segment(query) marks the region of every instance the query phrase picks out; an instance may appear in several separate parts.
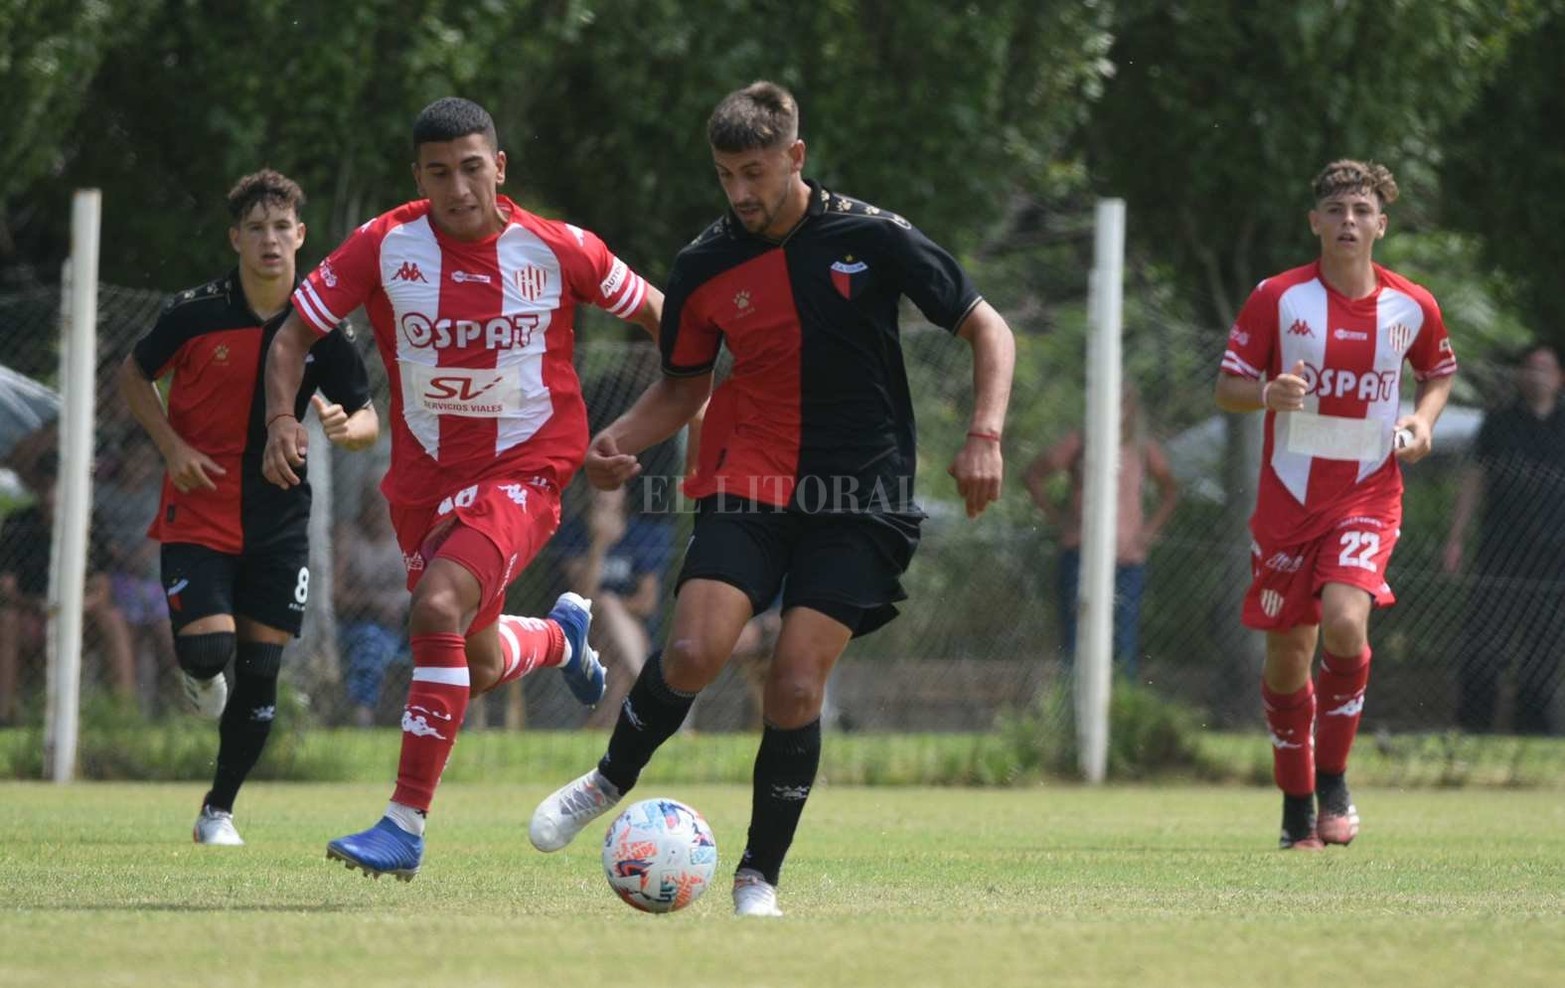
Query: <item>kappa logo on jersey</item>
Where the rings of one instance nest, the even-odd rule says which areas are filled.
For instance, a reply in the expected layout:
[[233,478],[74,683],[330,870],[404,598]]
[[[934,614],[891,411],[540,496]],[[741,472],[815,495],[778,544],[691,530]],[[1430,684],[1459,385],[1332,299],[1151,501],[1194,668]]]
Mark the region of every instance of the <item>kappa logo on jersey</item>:
[[221,364],[227,364],[229,356],[229,347],[225,344],[220,344],[214,349],[213,354],[214,362]]
[[1401,323],[1395,323],[1386,329],[1388,343],[1392,350],[1398,352],[1405,352],[1412,342],[1415,332],[1409,327]]
[[431,319],[422,313],[409,311],[401,318],[401,330],[410,347],[443,349],[481,346],[489,350],[525,348],[532,342],[534,332],[541,322],[541,316],[531,313],[519,313],[491,318],[482,322],[474,320]]
[[1289,335],[1309,337],[1313,337],[1313,331],[1308,322],[1302,319],[1299,319],[1294,321],[1288,330]]
[[337,276],[329,261],[323,261],[320,267],[320,274],[322,282],[329,288],[335,288],[339,282]]
[[741,315],[747,313],[751,305],[751,295],[749,291],[741,290],[734,295],[733,300],[734,305]]
[[831,265],[831,280],[838,293],[844,298],[851,300],[859,294],[868,280],[866,273],[869,269],[867,263],[856,259],[851,254]]
[[1241,346],[1248,346],[1250,339],[1249,334],[1236,325],[1230,330],[1229,339]]
[[419,282],[427,284],[427,280],[421,271],[417,263],[409,261],[404,261],[392,277],[391,281]]
[[486,274],[468,272],[460,270],[453,270],[451,277],[453,281],[460,284],[470,282],[484,284],[489,284],[493,281],[490,276]]
[[548,286],[548,272],[534,265],[529,264],[514,273],[515,284],[518,292],[525,301],[536,302],[543,296]]

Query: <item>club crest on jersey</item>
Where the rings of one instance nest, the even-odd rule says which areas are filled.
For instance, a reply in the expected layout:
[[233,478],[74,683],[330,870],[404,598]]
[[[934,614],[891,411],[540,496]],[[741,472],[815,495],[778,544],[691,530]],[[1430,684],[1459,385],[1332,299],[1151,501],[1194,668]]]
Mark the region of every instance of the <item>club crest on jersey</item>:
[[851,254],[831,265],[831,277],[834,287],[843,298],[851,300],[857,296],[868,281],[867,273],[868,265],[864,262],[857,260]]
[[1389,347],[1396,352],[1405,352],[1412,342],[1414,333],[1411,328],[1401,323],[1395,323],[1386,329]]
[[548,272],[534,265],[528,264],[514,273],[515,282],[518,292],[523,299],[529,302],[536,302],[543,296],[548,284]]

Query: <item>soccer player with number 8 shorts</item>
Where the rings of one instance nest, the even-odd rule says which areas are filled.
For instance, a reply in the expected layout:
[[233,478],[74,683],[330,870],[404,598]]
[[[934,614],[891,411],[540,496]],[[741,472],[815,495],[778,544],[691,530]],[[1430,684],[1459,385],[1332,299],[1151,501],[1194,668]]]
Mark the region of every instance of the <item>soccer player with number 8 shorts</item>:
[[[229,193],[230,241],[239,263],[229,275],[175,295],[121,366],[118,383],[129,408],[159,449],[167,466],[161,501],[148,536],[162,543],[160,567],[185,695],[196,712],[221,721],[215,773],[192,831],[197,844],[243,845],[232,816],[237,793],[264,750],[276,711],[278,678],[285,644],[299,634],[309,594],[308,533],[311,489],[303,483],[282,491],[263,481],[260,470],[265,440],[261,378],[264,356],[297,282],[295,259],[307,232],[298,214],[306,199],[298,184],[278,172],[263,170],[240,179]],[[354,450],[374,444],[379,432],[365,366],[349,337],[333,323],[312,343],[309,368],[281,401],[292,419],[313,404],[329,441]],[[169,376],[166,410],[154,381]],[[232,660],[234,685],[231,695],[223,672]]]
[[663,297],[589,231],[532,215],[498,192],[507,168],[490,114],[471,101],[448,96],[425,107],[413,124],[414,178],[422,197],[363,224],[302,283],[268,358],[266,477],[289,486],[304,455],[286,397],[296,386],[310,341],[344,315],[364,305],[391,383],[392,462],[382,485],[408,571],[413,676],[402,720],[402,747],[396,787],[384,817],[373,828],[330,841],[327,854],[369,875],[411,879],[421,866],[426,816],[471,698],[540,668],[559,667],[577,700],[592,706],[604,695],[604,672],[588,642],[590,600],[564,593],[545,620],[501,615],[506,588],[535,557],[560,523],[560,493],[583,462],[587,444],[586,412],[573,362],[575,305],[588,302],[656,333]]
[[[1274,754],[1274,779],[1285,795],[1280,848],[1313,850],[1354,840],[1360,819],[1344,780],[1349,754],[1359,726],[1372,654],[1367,635],[1370,611],[1396,601],[1385,573],[1402,524],[1402,463],[1415,463],[1430,453],[1433,428],[1450,395],[1457,365],[1438,305],[1428,290],[1372,261],[1373,246],[1388,228],[1385,209],[1398,195],[1391,172],[1378,164],[1341,159],[1326,166],[1314,180],[1309,224],[1321,245],[1319,260],[1264,280],[1251,294],[1230,333],[1215,393],[1218,406],[1233,413],[1265,409],[1263,454],[1256,506],[1251,520],[1252,582],[1243,605],[1243,624],[1267,633],[1261,697]],[[1406,360],[1419,382],[1412,414],[1400,415],[1401,366]],[[1317,680],[1310,679],[1317,641],[1325,647]]]

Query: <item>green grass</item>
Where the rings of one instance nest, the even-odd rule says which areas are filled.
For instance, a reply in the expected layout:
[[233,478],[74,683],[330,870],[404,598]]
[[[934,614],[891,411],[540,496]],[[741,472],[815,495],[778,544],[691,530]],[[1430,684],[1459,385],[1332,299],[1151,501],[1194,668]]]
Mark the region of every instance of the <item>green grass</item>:
[[[366,879],[322,859],[325,839],[370,823],[388,793],[386,784],[252,784],[239,806],[244,849],[196,848],[187,839],[199,785],[0,783],[0,986],[32,986],[557,985],[1042,985],[1353,986],[1557,985],[1565,968],[1565,800],[1551,790],[1358,790],[1366,830],[1355,846],[1312,855],[1271,850],[1279,806],[1273,792],[1239,787],[961,789],[821,787],[812,799],[784,879],[782,921],[738,921],[729,916],[725,881],[684,913],[661,918],[637,914],[617,901],[602,881],[593,839],[551,857],[531,851],[523,825],[545,785],[466,782],[454,771],[440,794],[423,875],[410,885]],[[746,786],[670,783],[653,767],[642,793],[676,795],[703,810],[717,832],[725,879],[741,846],[749,799]]]

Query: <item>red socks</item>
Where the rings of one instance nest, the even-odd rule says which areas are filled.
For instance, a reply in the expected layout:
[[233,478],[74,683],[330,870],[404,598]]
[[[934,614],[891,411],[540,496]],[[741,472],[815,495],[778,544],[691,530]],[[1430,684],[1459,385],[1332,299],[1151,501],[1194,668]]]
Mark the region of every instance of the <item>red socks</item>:
[[1308,682],[1298,691],[1288,694],[1276,694],[1263,681],[1262,688],[1265,714],[1274,754],[1274,779],[1284,794],[1292,796],[1306,796],[1315,792],[1315,759],[1313,729],[1316,710],[1316,701],[1313,684]]
[[397,784],[392,800],[427,813],[467,709],[470,692],[470,680],[464,637],[454,632],[412,636],[411,643],[414,669],[402,721],[403,737]]
[[521,678],[536,669],[560,666],[565,660],[565,639],[561,627],[553,620],[505,615],[501,615],[497,622],[503,663],[501,675],[496,686]]
[[1359,655],[1350,658],[1324,653],[1316,688],[1319,699],[1316,733],[1317,762],[1321,772],[1329,774],[1344,773],[1361,718],[1372,653],[1367,645]]

